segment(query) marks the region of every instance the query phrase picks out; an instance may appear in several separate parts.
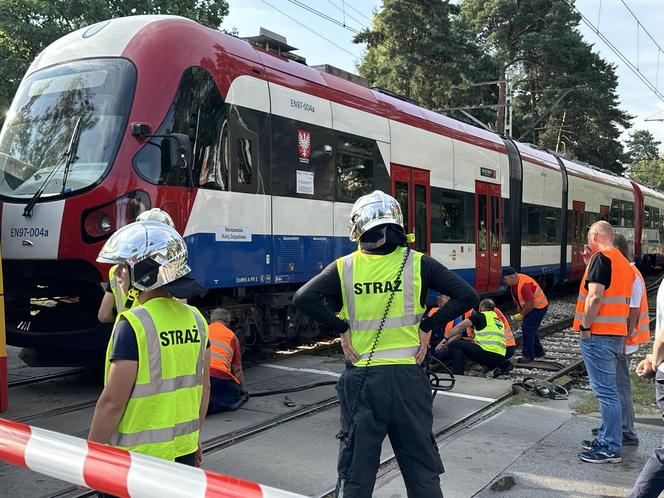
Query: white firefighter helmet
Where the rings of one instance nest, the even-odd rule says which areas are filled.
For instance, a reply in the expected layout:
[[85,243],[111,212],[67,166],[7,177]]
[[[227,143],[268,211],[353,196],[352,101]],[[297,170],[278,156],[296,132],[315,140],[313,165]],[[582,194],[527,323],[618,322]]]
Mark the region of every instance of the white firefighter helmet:
[[102,263],[123,264],[128,268],[132,286],[141,291],[147,291],[159,288],[188,274],[191,270],[187,263],[188,253],[184,239],[174,228],[163,222],[157,221],[137,221],[119,229],[107,240],[98,256],[97,261]]
[[153,208],[139,214],[135,221],[156,221],[164,223],[168,225],[173,228],[175,227],[172,217],[165,211],[159,208]]
[[375,227],[386,224],[394,224],[400,226],[403,230],[403,215],[399,204],[397,200],[391,196],[379,190],[376,190],[371,193],[360,197],[354,204],[350,216],[350,226],[351,228],[349,237],[351,241],[358,242],[363,234]]

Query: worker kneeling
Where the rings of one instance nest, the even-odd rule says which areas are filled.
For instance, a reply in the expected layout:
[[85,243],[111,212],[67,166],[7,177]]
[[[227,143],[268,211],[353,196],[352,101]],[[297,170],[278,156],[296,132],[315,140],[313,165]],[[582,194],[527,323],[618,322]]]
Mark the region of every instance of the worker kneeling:
[[[470,316],[456,325],[446,334],[446,338],[439,343],[436,349],[440,351],[446,348],[450,349],[454,375],[464,375],[466,357],[490,370],[494,369],[502,364],[505,360],[506,349],[505,328],[503,322],[496,312],[488,309],[493,302],[489,300],[484,300],[480,303],[479,312],[472,312]],[[473,341],[458,340],[463,332],[467,327],[473,327]]]
[[123,227],[113,234],[101,250],[97,261],[125,266],[131,288],[138,290],[139,306],[125,310],[118,316],[107,349],[105,367],[105,386],[96,406],[88,439],[166,460],[200,466],[202,456],[199,440],[199,432],[208,406],[210,357],[207,323],[198,310],[175,299],[193,297],[204,290],[197,281],[189,276],[188,255],[184,239],[170,226],[156,221],[139,221]]

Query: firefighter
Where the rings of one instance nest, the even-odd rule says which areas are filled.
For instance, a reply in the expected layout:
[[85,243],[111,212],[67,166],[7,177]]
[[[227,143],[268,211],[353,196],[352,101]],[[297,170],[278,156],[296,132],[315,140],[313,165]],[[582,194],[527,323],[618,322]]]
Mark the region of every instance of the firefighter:
[[191,465],[200,465],[202,456],[199,440],[199,432],[208,407],[210,358],[207,323],[196,308],[179,302],[173,297],[188,298],[200,293],[200,284],[189,276],[188,255],[184,239],[168,224],[152,221],[139,221],[123,227],[111,236],[102,249],[97,261],[125,266],[130,287],[139,290],[139,306],[124,311],[118,316],[107,349],[105,367],[105,385],[95,408],[88,440],[111,445],[147,455]]
[[[105,292],[98,311],[98,320],[102,323],[111,323],[115,321],[116,316],[127,308],[139,305],[135,295],[128,296],[129,284],[129,277],[123,265],[113,265],[109,271],[109,282],[103,285]],[[153,208],[139,214],[135,221],[160,221],[174,228],[174,222],[168,213],[158,208]]]
[[[346,498],[371,498],[380,459],[381,448],[385,435],[389,436],[410,497],[442,497],[439,474],[443,472],[443,465],[432,432],[432,399],[429,381],[421,365],[426,354],[432,329],[449,321],[478,303],[477,293],[466,282],[432,258],[409,248],[400,205],[394,198],[378,190],[358,198],[350,212],[350,240],[360,245],[356,251],[335,261],[300,289],[294,296],[294,304],[300,311],[340,334],[347,365],[337,385],[341,408],[340,451],[338,465],[337,495]],[[428,289],[450,296],[450,300],[435,315],[423,319]],[[346,322],[331,311],[341,309]]]
[[518,273],[510,266],[503,270],[504,281],[510,288],[512,298],[519,312],[511,317],[516,321],[523,320],[522,329],[523,338],[522,357],[518,359],[516,363],[528,363],[534,361],[534,358],[546,356],[538,336],[538,329],[548,310],[548,300],[538,283],[532,278],[527,275]]

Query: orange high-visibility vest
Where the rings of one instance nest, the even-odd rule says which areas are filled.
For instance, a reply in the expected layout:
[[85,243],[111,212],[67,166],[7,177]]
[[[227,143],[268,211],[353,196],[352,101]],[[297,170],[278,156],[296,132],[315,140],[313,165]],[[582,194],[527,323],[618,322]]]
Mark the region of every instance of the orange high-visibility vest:
[[[611,260],[611,283],[605,291],[598,314],[590,327],[592,334],[624,336],[628,335],[627,324],[631,292],[635,274],[629,263],[615,246],[599,251]],[[578,331],[585,312],[585,304],[588,292],[585,286],[589,264],[585,271],[580,288],[573,325],[573,329]]]
[[502,322],[504,326],[504,334],[506,343],[506,347],[516,346],[515,338],[511,329],[509,323],[504,315],[498,308],[494,308],[493,312],[495,312]]
[[[445,325],[444,331],[446,337],[448,333],[453,328],[454,324],[454,319]],[[466,328],[468,339],[472,339],[474,333],[472,327]],[[428,314],[429,317],[433,316],[439,309],[439,307],[433,307]],[[468,311],[463,315],[463,319],[469,318],[473,310],[472,309]],[[462,337],[462,339],[466,339],[466,337]]]
[[632,346],[649,342],[650,340],[649,315],[649,311],[647,299],[647,295],[645,282],[641,272],[637,269],[635,265],[629,265],[635,274],[635,278],[640,279],[643,287],[643,292],[640,303],[639,310],[639,316],[634,330],[630,331],[625,342],[625,346]]
[[225,373],[234,381],[239,384],[239,380],[232,374],[231,367],[233,356],[233,349],[231,345],[232,340],[235,338],[235,334],[227,327],[223,324],[218,322],[213,322],[209,324],[209,335],[211,354],[211,362],[210,366],[211,370],[216,370]]
[[525,284],[532,284],[534,287],[534,309],[542,309],[548,306],[548,301],[540,286],[534,279],[527,275],[523,274],[518,274],[519,280],[517,284],[517,297],[519,306],[522,310],[526,303],[522,290]]

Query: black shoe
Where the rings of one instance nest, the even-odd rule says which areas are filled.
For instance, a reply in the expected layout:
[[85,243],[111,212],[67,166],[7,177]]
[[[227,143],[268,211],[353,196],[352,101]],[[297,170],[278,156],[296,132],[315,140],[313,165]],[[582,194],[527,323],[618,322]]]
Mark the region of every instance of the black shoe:
[[587,451],[592,451],[596,448],[600,446],[596,439],[592,439],[594,440],[583,440],[581,444],[582,448]]
[[639,445],[639,439],[634,437],[627,437],[623,434],[622,445],[625,446],[635,446]]
[[602,446],[598,446],[590,451],[583,452],[578,454],[578,457],[583,461],[589,463],[594,463],[598,464],[607,463],[618,463],[622,462],[622,457],[616,453],[610,451],[606,448]]
[[503,374],[507,374],[514,369],[514,365],[510,362],[507,363],[507,364],[501,367],[501,370]]
[[516,363],[522,364],[526,363],[530,363],[534,361],[534,358],[527,357],[523,356],[525,357],[521,357],[516,360]]
[[600,427],[596,427],[591,430],[592,435],[597,436],[599,432]]
[[546,354],[547,353],[543,352],[540,354],[535,354],[534,357],[537,358],[542,358],[546,356]]

